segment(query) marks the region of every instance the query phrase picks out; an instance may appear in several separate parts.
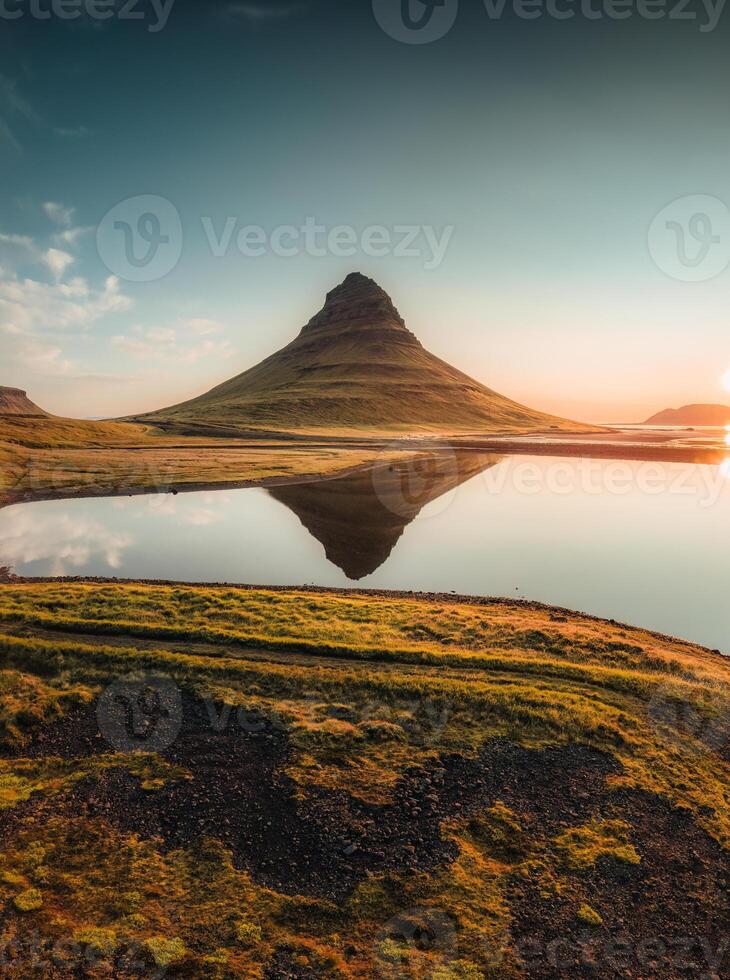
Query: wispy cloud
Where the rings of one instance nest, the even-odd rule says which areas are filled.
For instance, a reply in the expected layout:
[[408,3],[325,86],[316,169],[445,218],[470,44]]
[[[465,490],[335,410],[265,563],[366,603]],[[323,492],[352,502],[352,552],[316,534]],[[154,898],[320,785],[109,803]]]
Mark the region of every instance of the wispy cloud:
[[0,243],[18,247],[19,248],[32,252],[34,249],[34,242],[32,237],[23,235],[15,234],[0,233]]
[[54,240],[57,244],[64,245],[68,247],[75,247],[81,237],[93,231],[93,227],[87,226],[76,226],[65,230],[53,236]]
[[[64,343],[59,341],[57,332],[84,331],[104,316],[128,309],[132,301],[121,293],[118,279],[109,276],[101,288],[94,288],[84,277],[76,276],[65,282],[66,273],[74,262],[74,256],[67,251],[56,247],[45,247],[27,235],[0,232],[0,330],[4,366],[20,368],[24,372],[47,376],[69,375],[79,368],[65,356]],[[54,205],[50,210],[59,224],[72,220],[73,210]],[[51,273],[53,282],[42,281],[35,269],[44,269]]]
[[20,140],[13,128],[18,120],[38,126],[41,122],[40,118],[30,104],[19,92],[16,81],[0,73],[0,138],[4,143],[9,144],[17,153],[21,153],[23,148]]
[[79,371],[79,366],[66,356],[63,343],[58,340],[58,331],[85,331],[103,317],[129,309],[132,301],[120,293],[118,282],[111,276],[101,289],[93,289],[83,278],[77,278],[68,283],[47,284],[30,279],[20,279],[12,274],[4,274],[0,279],[0,336],[2,340],[4,366],[14,366],[36,375],[47,376],[70,376]]
[[18,153],[22,153],[22,147],[19,141],[15,136],[6,122],[0,117],[0,143],[8,144]]
[[292,4],[281,6],[269,4],[249,3],[244,2],[227,4],[223,11],[223,15],[230,21],[241,21],[253,25],[262,24],[269,22],[286,19],[304,9],[306,5],[302,4]]
[[90,134],[90,130],[84,126],[80,126],[74,128],[58,127],[54,127],[53,132],[60,137],[69,139],[76,138],[82,138]]
[[227,339],[212,339],[214,335],[222,333],[224,328],[214,321],[205,319],[190,319],[180,321],[170,326],[158,327],[143,327],[137,324],[127,335],[117,335],[112,338],[114,348],[140,360],[172,360],[182,363],[192,364],[206,357],[228,357],[234,352]]
[[43,204],[43,209],[50,220],[56,224],[67,227],[73,223],[74,208],[67,207],[57,202],[48,201]]
[[21,95],[17,88],[17,82],[7,76],[0,74],[0,100],[6,110],[38,126],[41,121],[39,116],[25,97]]
[[49,248],[44,255],[44,261],[54,276],[57,281],[60,281],[66,270],[74,261],[73,256],[66,252],[55,248]]

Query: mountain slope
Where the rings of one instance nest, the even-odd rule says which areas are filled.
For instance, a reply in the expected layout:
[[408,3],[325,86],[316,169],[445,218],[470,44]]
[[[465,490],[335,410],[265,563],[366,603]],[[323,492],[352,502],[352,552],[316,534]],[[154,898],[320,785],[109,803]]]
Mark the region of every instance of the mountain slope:
[[667,409],[652,416],[643,424],[670,425],[691,425],[722,426],[730,424],[730,407],[716,404],[690,404],[677,409]]
[[48,414],[29,399],[25,391],[13,387],[0,386],[0,415],[7,415],[31,417],[46,417]]
[[451,431],[526,431],[553,427],[574,429],[584,427],[543,414],[505,398],[428,352],[408,329],[386,293],[374,281],[356,272],[328,294],[324,308],[303,328],[295,340],[254,367],[197,398],[141,417],[146,421],[304,431],[330,430]]

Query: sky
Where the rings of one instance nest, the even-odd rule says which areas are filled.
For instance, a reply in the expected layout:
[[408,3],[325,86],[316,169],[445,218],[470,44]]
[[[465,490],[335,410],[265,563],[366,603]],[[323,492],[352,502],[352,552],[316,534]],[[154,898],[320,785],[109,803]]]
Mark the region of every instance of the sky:
[[679,9],[675,0],[527,0],[455,0],[433,9],[413,0],[337,0],[193,3],[188,0],[0,0],[0,384],[18,386],[51,413],[83,418],[123,416],[182,401],[244,370],[290,341],[344,276],[356,269],[378,280],[426,347],[492,388],[539,409],[585,421],[633,422],[688,402],[730,402],[722,377],[730,368],[730,101],[730,13],[719,0],[694,0]]

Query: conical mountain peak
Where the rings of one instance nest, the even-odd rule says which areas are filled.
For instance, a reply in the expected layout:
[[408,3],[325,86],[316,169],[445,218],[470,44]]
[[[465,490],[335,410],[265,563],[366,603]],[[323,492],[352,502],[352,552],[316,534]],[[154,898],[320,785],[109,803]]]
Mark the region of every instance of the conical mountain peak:
[[442,432],[528,431],[539,428],[575,428],[576,424],[550,417],[505,398],[427,351],[408,329],[388,295],[373,279],[354,271],[326,295],[325,304],[289,344],[254,366],[193,400],[140,417],[144,421],[199,427],[237,428],[299,432],[328,431]]
[[325,304],[303,329],[300,336],[305,337],[315,334],[339,334],[343,332],[367,333],[371,335],[385,332],[396,331],[401,342],[418,343],[416,339],[407,329],[403,320],[388,294],[372,279],[359,272],[353,272],[347,276],[343,282],[327,293]]

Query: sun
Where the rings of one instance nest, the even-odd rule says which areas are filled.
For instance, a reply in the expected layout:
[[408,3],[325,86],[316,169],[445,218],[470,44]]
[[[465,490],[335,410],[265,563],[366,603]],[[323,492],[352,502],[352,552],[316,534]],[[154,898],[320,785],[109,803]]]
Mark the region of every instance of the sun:
[[730,368],[725,373],[722,378],[722,382],[725,388],[730,392]]

